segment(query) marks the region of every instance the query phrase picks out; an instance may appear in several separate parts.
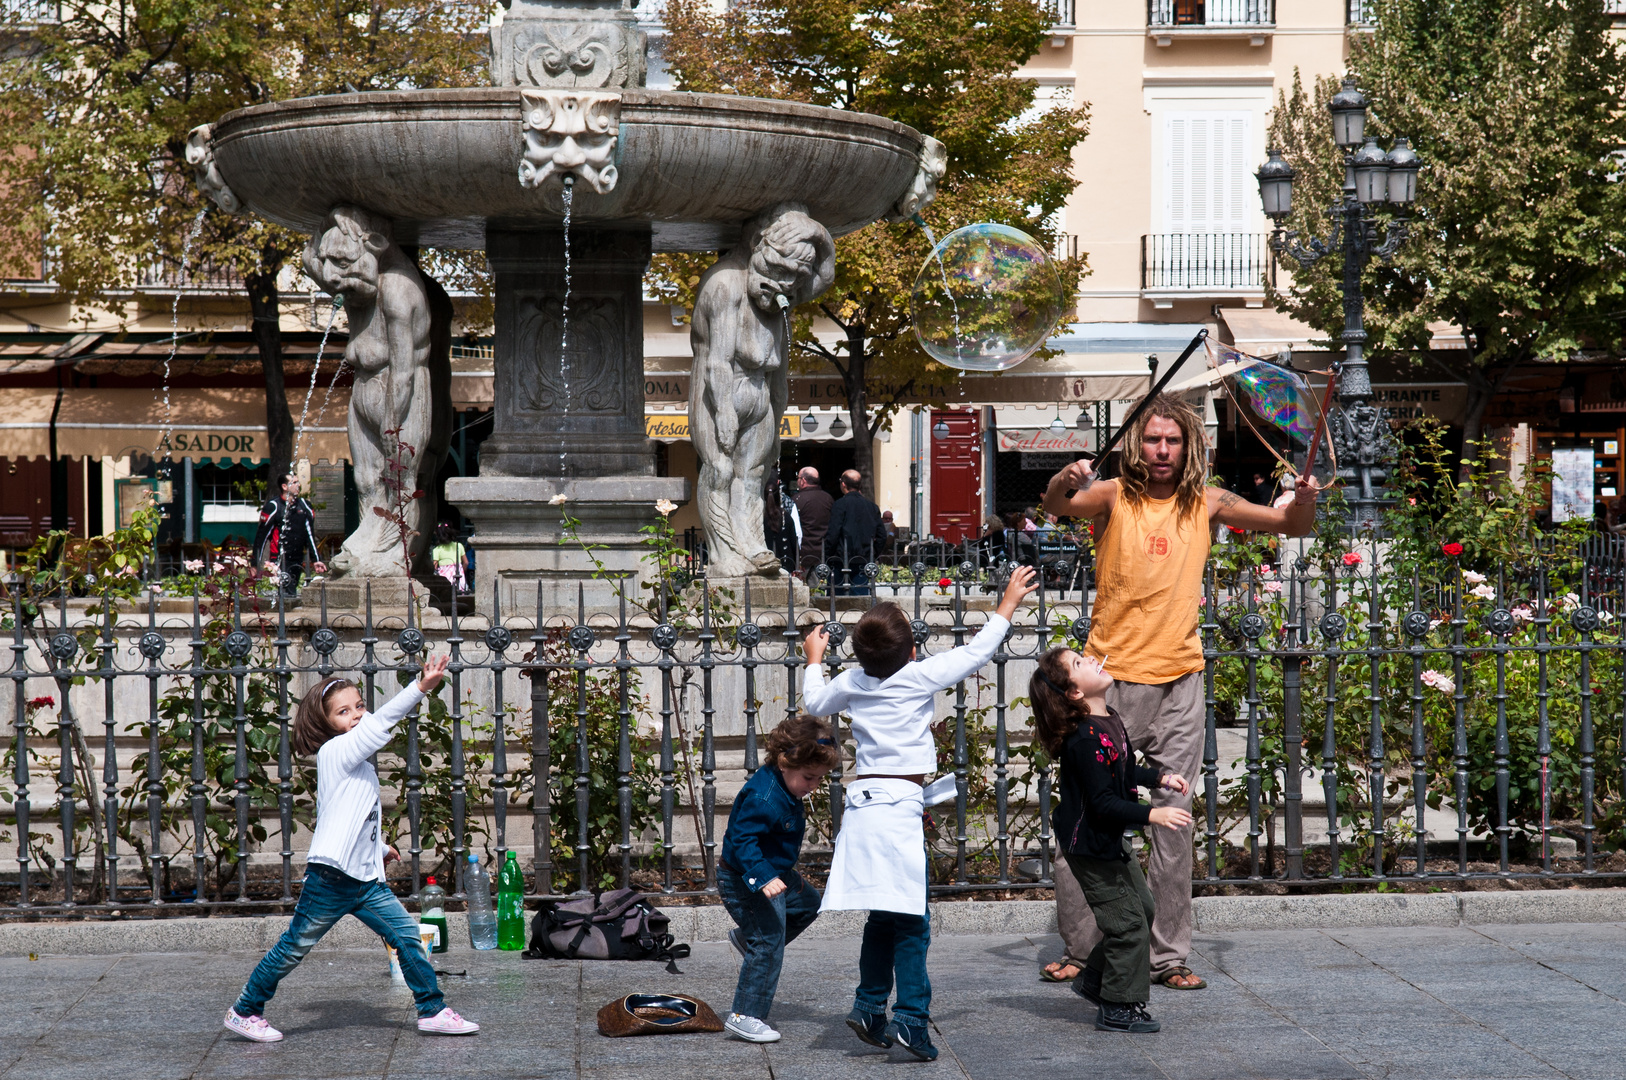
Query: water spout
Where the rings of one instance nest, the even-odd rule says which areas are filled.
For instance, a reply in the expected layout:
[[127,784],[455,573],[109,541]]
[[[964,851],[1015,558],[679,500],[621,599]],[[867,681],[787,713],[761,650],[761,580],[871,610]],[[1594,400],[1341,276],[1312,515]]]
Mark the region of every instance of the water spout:
[[[560,348],[561,416],[561,430],[563,430],[563,421],[568,415],[570,400],[567,354],[569,326],[569,306],[571,287],[571,263],[570,232],[573,204],[574,175],[566,174],[563,178],[562,202],[563,206],[564,290],[562,302],[562,324]],[[566,459],[563,441],[561,441],[560,460],[560,476],[562,482],[566,475]]]
[[955,332],[955,346],[956,358],[963,360],[963,334],[961,330],[957,301],[950,286],[934,232],[918,213],[908,220],[917,225],[925,234],[931,247],[932,256],[938,265],[945,292],[950,302]]
[[[208,207],[198,209],[184,240],[179,273],[172,305],[172,334],[170,347],[163,364],[162,385],[162,397],[164,418],[159,447],[168,447],[173,436],[172,409],[170,394],[171,364],[178,351],[178,313],[180,298],[180,289],[188,277],[193,247],[201,230]],[[164,456],[169,457],[167,451]]]
[[[316,386],[323,356],[338,313],[343,303],[342,295],[334,294],[328,320],[322,336],[313,366],[309,383],[302,407],[296,438],[296,445],[293,457],[294,462],[301,460],[303,440],[305,433],[309,406]],[[324,412],[326,400],[324,398]]]

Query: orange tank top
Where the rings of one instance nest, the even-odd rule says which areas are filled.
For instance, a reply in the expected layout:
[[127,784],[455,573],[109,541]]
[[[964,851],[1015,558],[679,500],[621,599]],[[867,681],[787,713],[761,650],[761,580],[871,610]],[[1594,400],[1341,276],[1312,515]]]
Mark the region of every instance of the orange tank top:
[[1175,499],[1145,499],[1134,509],[1121,496],[1096,544],[1096,593],[1085,654],[1096,659],[1107,658],[1106,669],[1116,679],[1145,684],[1164,684],[1205,667],[1198,629],[1204,570],[1211,545],[1206,498],[1199,502],[1196,512],[1182,523],[1177,517]]

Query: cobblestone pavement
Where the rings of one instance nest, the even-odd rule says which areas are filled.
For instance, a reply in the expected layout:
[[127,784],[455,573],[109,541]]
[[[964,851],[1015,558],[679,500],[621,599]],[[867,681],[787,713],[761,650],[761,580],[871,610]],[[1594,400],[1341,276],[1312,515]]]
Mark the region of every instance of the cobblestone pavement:
[[1039,982],[1036,965],[1060,954],[1056,937],[939,937],[930,951],[938,1061],[930,1065],[858,1044],[843,1023],[856,977],[856,940],[812,941],[792,945],[772,1019],[785,1038],[765,1048],[711,1035],[610,1040],[596,1034],[593,1016],[601,1005],[627,992],[682,988],[727,1011],[736,963],[727,944],[700,943],[678,977],[653,964],[547,962],[461,949],[436,958],[440,969],[468,975],[442,979],[449,1003],[485,1026],[473,1039],[425,1038],[413,1029],[410,995],[388,983],[383,950],[317,949],[285,983],[267,1014],[287,1035],[281,1044],[253,1045],[223,1031],[220,1020],[258,956],[242,953],[0,958],[0,1076],[7,1080],[167,1080],[171,1078],[459,1078],[834,1078],[878,1076],[1008,1078],[1095,1076],[1119,1078],[1379,1078],[1433,1080],[1626,1077],[1626,924],[1561,925],[1258,932],[1199,936],[1191,964],[1211,985],[1198,993],[1155,988],[1150,1010],[1164,1025],[1157,1036],[1096,1033],[1084,1002],[1065,987]]

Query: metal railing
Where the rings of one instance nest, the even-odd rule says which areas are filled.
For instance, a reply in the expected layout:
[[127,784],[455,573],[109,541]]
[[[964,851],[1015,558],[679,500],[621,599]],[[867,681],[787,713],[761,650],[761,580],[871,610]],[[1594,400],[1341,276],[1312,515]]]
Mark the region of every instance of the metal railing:
[[1041,8],[1049,14],[1052,28],[1057,29],[1073,29],[1076,24],[1076,0],[1039,0]]
[[1174,233],[1143,235],[1141,239],[1141,287],[1145,290],[1263,289],[1266,279],[1275,284],[1275,262],[1266,234],[1238,233]]
[[197,291],[235,291],[243,288],[243,278],[234,266],[216,266],[205,263],[190,268],[183,277],[179,267],[169,265],[149,266],[140,269],[137,280],[138,288],[145,290],[167,291],[172,290]]
[[[1346,24],[1350,26],[1368,27],[1374,24],[1376,13],[1376,0],[1346,0]],[[1606,0],[1606,3],[1626,4],[1626,0]]]
[[1274,25],[1273,0],[1148,0],[1147,19],[1149,27],[1162,28],[1172,27],[1213,28],[1236,27],[1266,27]]
[[[295,901],[295,836],[312,821],[315,776],[290,746],[291,710],[305,687],[336,674],[353,676],[371,708],[414,674],[426,652],[451,651],[447,683],[403,722],[396,742],[378,756],[388,824],[397,832],[413,896],[426,873],[462,864],[469,850],[528,852],[533,897],[629,881],[665,895],[715,894],[719,812],[733,780],[760,767],[762,733],[798,708],[799,640],[812,625],[830,628],[832,668],[850,667],[848,602],[776,607],[693,584],[602,615],[534,609],[465,619],[374,618],[372,611],[291,613],[248,592],[227,598],[216,575],[204,600],[148,592],[139,611],[87,610],[91,598],[9,602],[12,698],[3,830],[16,845],[16,870],[0,874],[0,914],[237,911],[285,908]],[[1197,783],[1198,885],[1396,883],[1447,884],[1479,879],[1565,880],[1622,876],[1599,858],[1626,837],[1626,651],[1621,638],[1622,546],[1603,541],[1475,575],[1446,558],[1397,571],[1370,545],[1312,564],[1210,570],[1201,609],[1205,740]],[[988,667],[939,700],[939,762],[957,777],[958,796],[930,850],[934,893],[1047,886],[1056,852],[1049,825],[1055,777],[1028,737],[1024,690],[1036,657],[1053,644],[1086,639],[1092,582],[1087,568],[1035,594]],[[963,644],[980,627],[1004,569],[966,564],[946,574],[917,564],[901,597],[923,656]],[[809,850],[814,872],[840,823],[841,768],[812,806]]]

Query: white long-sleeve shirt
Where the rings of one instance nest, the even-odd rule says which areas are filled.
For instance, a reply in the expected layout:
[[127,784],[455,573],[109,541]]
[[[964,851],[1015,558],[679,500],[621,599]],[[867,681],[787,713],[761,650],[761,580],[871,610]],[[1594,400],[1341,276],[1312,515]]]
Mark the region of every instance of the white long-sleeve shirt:
[[393,738],[393,729],[424,697],[415,679],[376,712],[366,712],[349,732],[331,738],[317,751],[318,816],[307,860],[331,866],[353,878],[364,881],[383,880],[386,842],[382,834],[380,792],[377,774],[369,758]]
[[821,717],[843,712],[849,716],[856,747],[856,774],[914,775],[935,773],[939,765],[930,727],[934,717],[933,700],[936,693],[969,677],[990,661],[1009,631],[1010,622],[996,613],[969,643],[948,652],[908,664],[885,680],[874,679],[859,668],[848,668],[826,683],[822,664],[808,666],[802,694],[804,710]]

